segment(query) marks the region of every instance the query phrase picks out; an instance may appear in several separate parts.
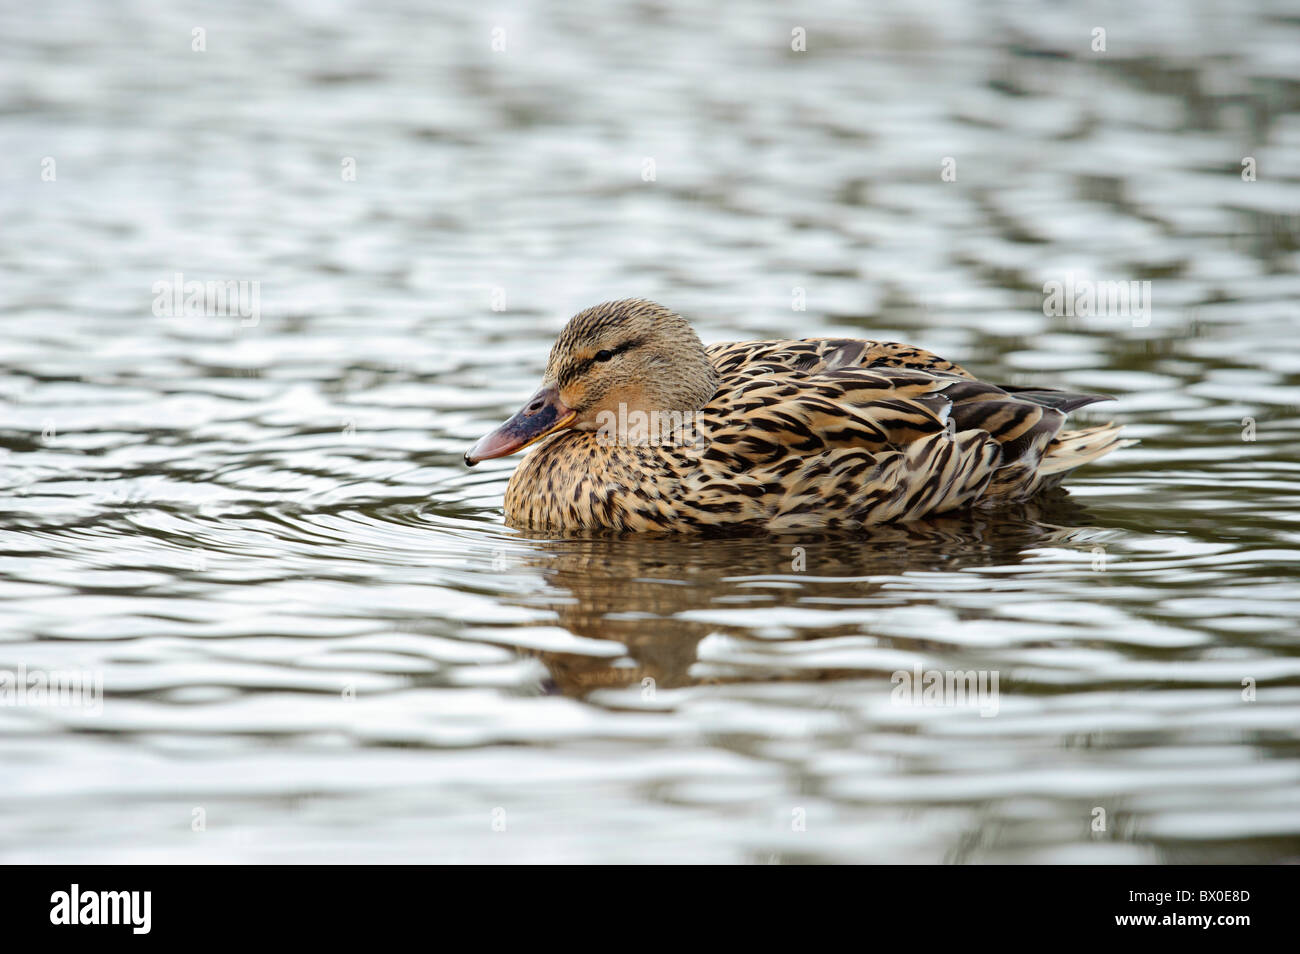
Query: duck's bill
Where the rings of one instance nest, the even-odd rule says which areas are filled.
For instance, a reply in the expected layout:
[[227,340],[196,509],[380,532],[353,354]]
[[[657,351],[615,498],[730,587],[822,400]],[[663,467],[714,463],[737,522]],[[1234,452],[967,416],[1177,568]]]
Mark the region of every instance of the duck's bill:
[[510,455],[557,431],[568,427],[576,417],[576,412],[563,404],[556,388],[543,388],[525,403],[523,408],[498,428],[481,438],[465,455],[465,463],[471,467],[481,461]]

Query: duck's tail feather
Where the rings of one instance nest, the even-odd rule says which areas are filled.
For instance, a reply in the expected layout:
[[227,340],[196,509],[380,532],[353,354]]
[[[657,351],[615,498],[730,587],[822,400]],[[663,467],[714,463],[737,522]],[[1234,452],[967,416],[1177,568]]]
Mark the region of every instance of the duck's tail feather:
[[1067,413],[1094,403],[1105,401],[1114,400],[1112,396],[1044,388],[1001,385],[1000,389],[1019,399]]
[[1123,426],[1110,423],[1060,432],[1048,446],[1037,472],[1041,482],[1040,487],[1054,486],[1067,474],[1078,467],[1096,460],[1120,448],[1136,444],[1136,440],[1119,438]]
[[976,428],[990,435],[1000,447],[1000,460],[983,492],[981,503],[988,506],[1024,500],[1043,489],[1057,484],[1068,472],[1123,445],[1117,436],[1119,429],[1113,425],[1067,431],[1063,429],[1069,412],[1111,398],[1103,395],[1027,386],[995,386],[981,381],[956,378],[942,388],[942,396],[952,403],[947,422],[958,433]]

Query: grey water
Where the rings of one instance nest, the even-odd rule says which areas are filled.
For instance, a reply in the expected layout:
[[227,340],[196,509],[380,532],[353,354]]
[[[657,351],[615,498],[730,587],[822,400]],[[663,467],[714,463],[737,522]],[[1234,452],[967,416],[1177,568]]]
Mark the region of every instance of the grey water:
[[[418,2],[54,3],[0,9],[0,671],[89,672],[103,682],[98,704],[0,704],[0,859],[11,862],[1275,862],[1300,860],[1300,12],[1292,3],[813,3],[503,3],[493,10]],[[1104,391],[1117,401],[1080,412],[1084,422],[1120,421],[1139,443],[1077,473],[1063,492],[1018,508],[842,537],[555,539],[506,527],[500,505],[513,458],[466,470],[460,455],[534,389],[555,332],[581,307],[630,295],[658,300],[690,318],[705,341],[838,334],[910,342],[994,381]],[[1045,283],[1150,281],[1150,310],[1121,314],[1045,314]],[[995,708],[902,698],[899,678],[958,670],[997,674]],[[172,296],[188,282],[249,282],[221,314],[195,314]]]

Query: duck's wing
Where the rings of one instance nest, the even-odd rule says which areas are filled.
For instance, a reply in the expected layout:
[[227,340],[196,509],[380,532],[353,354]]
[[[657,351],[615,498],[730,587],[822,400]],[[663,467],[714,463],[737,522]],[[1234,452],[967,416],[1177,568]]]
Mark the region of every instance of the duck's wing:
[[[723,382],[716,397],[704,411],[710,438],[701,463],[730,475],[733,486],[754,485],[746,493],[763,495],[774,514],[772,527],[811,525],[839,517],[854,524],[913,519],[977,503],[1020,499],[1035,492],[1048,474],[1059,481],[1056,469],[1039,474],[1045,457],[1052,452],[1068,412],[1106,397],[1040,388],[1004,388],[976,380],[961,368],[930,353],[903,345],[835,339],[721,345],[714,358]],[[1117,445],[1111,438],[1091,442],[1088,449],[1106,444],[1105,452]]]
[[971,377],[963,368],[926,350],[899,343],[847,338],[815,338],[760,341],[724,342],[711,345],[705,349],[722,375],[738,369],[761,367],[777,372],[784,371],[815,373],[845,368],[899,368],[921,370]]

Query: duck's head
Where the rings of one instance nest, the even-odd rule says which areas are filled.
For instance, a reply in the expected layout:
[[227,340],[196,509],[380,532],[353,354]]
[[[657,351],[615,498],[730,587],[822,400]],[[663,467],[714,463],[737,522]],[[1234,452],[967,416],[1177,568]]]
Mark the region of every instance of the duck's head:
[[464,456],[468,465],[514,453],[548,435],[565,429],[594,430],[601,412],[638,411],[698,411],[717,391],[717,375],[697,335],[682,317],[656,303],[641,299],[629,299],[604,303],[578,313],[567,324],[552,348],[541,387],[512,418],[477,442]]

